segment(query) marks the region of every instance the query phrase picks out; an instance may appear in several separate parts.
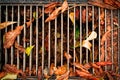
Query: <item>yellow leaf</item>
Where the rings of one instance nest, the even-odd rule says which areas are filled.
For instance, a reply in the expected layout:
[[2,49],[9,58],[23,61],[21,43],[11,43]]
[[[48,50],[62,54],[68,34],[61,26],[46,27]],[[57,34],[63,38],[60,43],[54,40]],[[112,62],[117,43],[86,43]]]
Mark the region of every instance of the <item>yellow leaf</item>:
[[74,25],[74,12],[71,12],[69,15],[70,19]]
[[92,31],[88,38],[85,40],[92,40],[96,38],[97,38],[97,33],[94,31]]
[[5,75],[1,80],[14,80],[12,79],[16,80],[17,78],[17,74],[11,74],[9,73]]
[[0,23],[0,30],[6,28],[6,27],[15,23],[18,23],[16,22],[12,22],[8,21],[6,22]]
[[28,57],[30,55],[31,51],[34,47],[34,44],[33,46],[27,47],[25,50],[25,51]]
[[83,40],[82,47],[84,47],[91,51],[91,48],[92,44],[87,40]]

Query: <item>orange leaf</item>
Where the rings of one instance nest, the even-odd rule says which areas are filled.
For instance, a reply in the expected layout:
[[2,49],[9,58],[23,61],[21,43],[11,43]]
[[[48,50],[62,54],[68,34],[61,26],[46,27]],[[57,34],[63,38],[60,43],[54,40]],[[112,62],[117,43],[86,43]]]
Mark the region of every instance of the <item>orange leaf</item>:
[[61,9],[61,7],[57,7],[59,8],[55,9],[45,21],[46,22],[48,22],[55,19],[56,18],[58,14]]
[[68,7],[68,5],[67,0],[65,0],[62,5],[61,8],[62,6],[62,12],[61,10],[62,14]]

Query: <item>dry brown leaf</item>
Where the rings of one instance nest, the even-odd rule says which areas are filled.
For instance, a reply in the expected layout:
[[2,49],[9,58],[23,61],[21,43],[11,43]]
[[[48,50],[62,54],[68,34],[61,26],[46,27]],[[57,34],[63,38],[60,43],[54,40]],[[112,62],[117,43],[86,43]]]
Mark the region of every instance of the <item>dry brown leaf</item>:
[[25,52],[25,48],[24,50],[23,46],[19,45],[16,41],[15,44],[15,49],[16,47],[18,51],[19,49],[20,53]]
[[6,33],[5,34],[5,35],[4,48],[10,48],[13,44],[16,38],[21,32],[21,31],[23,28],[23,26],[19,26],[17,27],[16,28],[16,29],[12,31],[10,31]]
[[98,6],[103,8],[112,9],[116,9],[116,8],[112,6],[102,2],[94,1],[88,1],[88,3],[93,5]]
[[88,73],[86,73],[82,71],[76,69],[76,74],[77,72],[78,76],[89,79],[94,78],[92,74]]
[[61,10],[62,14],[68,7],[68,3],[67,0],[65,0],[62,5],[61,8],[62,6],[62,12]]
[[68,80],[70,71],[68,71],[62,75],[56,78],[58,79],[55,80]]
[[112,65],[112,62],[105,61],[107,62],[97,62],[94,64],[98,64],[96,65],[101,66]]
[[14,22],[10,21],[12,22],[8,21],[6,22],[0,23],[0,30],[5,28],[10,25],[17,23],[18,22]]
[[78,63],[73,63],[73,65],[82,71],[86,73],[88,73],[90,72],[86,70],[82,64]]
[[27,23],[26,21],[27,29],[29,27],[34,20],[33,18],[31,21],[30,19]]
[[47,13],[51,13],[58,4],[61,4],[58,2],[53,2],[45,5],[45,10],[44,11],[47,15]]
[[49,74],[52,75],[54,74],[54,63],[52,63],[50,67],[50,69]]
[[45,21],[46,22],[48,22],[55,19],[56,18],[58,14],[61,9],[61,7],[57,7],[59,8],[55,9]]
[[65,73],[66,73],[67,69],[67,65],[62,65],[64,66],[58,67],[55,71],[56,76],[57,75],[61,75]]

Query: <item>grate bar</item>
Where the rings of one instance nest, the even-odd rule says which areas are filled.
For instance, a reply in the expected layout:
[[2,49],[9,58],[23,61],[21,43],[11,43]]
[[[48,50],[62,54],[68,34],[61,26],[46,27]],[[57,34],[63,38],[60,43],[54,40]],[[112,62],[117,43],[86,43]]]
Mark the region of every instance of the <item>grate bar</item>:
[[[70,48],[69,41],[69,10],[68,8],[67,15],[68,13],[67,24],[67,52],[69,55],[69,49],[70,51],[69,46]],[[69,71],[69,62],[70,62],[68,58],[67,63],[68,69]]]
[[[93,10],[92,15],[92,23],[93,27],[92,25],[92,31],[94,31],[94,6],[92,6],[92,12]],[[94,49],[95,46],[94,45],[94,40],[92,40],[92,55],[93,53],[92,57],[92,61],[94,64],[94,52],[95,54]],[[93,68],[93,72],[94,74],[94,70]]]
[[[74,46],[73,51],[73,58],[74,56],[73,61],[74,64],[76,56],[75,46],[76,42],[75,37],[75,30],[76,32],[75,27],[76,29],[75,24],[76,26],[75,21],[75,6],[74,8],[74,18],[73,31],[74,36],[73,39],[74,39],[73,46]],[[75,71],[75,66],[73,66],[73,70]]]
[[[11,65],[13,65],[13,58],[14,60],[13,55],[13,46],[11,46]],[[14,6],[12,6],[12,21],[13,23],[14,11]],[[11,30],[13,30],[13,25],[11,25]]]
[[[112,57],[112,63],[115,61],[113,60],[114,58],[113,59],[114,55],[113,51],[114,53],[113,48],[113,29],[111,32],[111,50],[112,48],[111,53],[112,51],[111,55],[112,53],[111,59]],[[113,10],[111,10],[111,28],[114,29],[113,26]],[[112,71],[114,67],[113,68],[113,63],[112,66]]]
[[38,4],[36,7],[36,73],[37,75],[38,67],[38,13],[37,15],[38,11]]
[[[26,56],[24,51],[23,58],[23,71],[25,71],[26,63]],[[24,6],[24,24],[26,21],[26,6]],[[24,25],[24,35],[23,35],[26,40],[26,25]],[[23,44],[24,48],[26,48],[26,45],[25,40]]]
[[[89,28],[88,23],[88,6],[86,6],[86,35],[88,38],[88,26]],[[88,49],[86,49],[86,63],[88,63]]]
[[[44,53],[45,55],[44,50],[44,13],[43,13],[42,14],[42,73],[44,69]],[[44,6],[43,4],[42,11],[42,12],[44,12]]]
[[[32,66],[32,50],[29,57],[29,69],[31,72]],[[32,46],[32,23],[30,26],[30,46]],[[30,20],[32,20],[32,6],[30,6]],[[31,75],[31,74],[32,73],[28,74]],[[27,44],[27,46],[28,46],[28,45]]]
[[[5,64],[7,64],[8,60],[8,56],[7,52],[8,52],[6,48],[5,50]],[[7,11],[8,13],[8,8],[7,7],[9,6],[6,6],[6,11],[5,16],[6,14],[5,20],[8,21],[8,14]],[[5,32],[7,32],[7,26],[5,29]]]
[[[19,17],[20,13],[20,6],[18,6],[18,17],[17,22],[18,22],[17,26],[21,25],[20,24],[20,15]],[[17,67],[19,70],[19,51],[17,49]],[[18,34],[17,39],[18,44],[20,44],[20,36]]]
[[[107,39],[105,42],[105,61],[107,61]],[[107,10],[105,8],[105,33],[107,30],[107,22],[106,24],[107,20],[106,17],[107,15],[106,14]],[[105,66],[105,70],[107,71],[107,66]]]
[[[51,22],[49,22],[48,31],[48,68],[50,68],[50,61],[51,49],[50,44],[51,46]],[[50,16],[50,13],[49,14]]]
[[99,21],[98,22],[99,32],[98,30],[99,34],[99,45],[98,43],[99,51],[99,62],[100,60],[100,52],[101,54],[100,47],[100,32],[101,34],[100,27],[100,8],[98,8]]
[[[82,45],[82,17],[81,19],[82,15],[82,6],[80,6],[80,45]],[[82,65],[82,46],[80,46],[80,62]]]
[[55,64],[57,67],[57,17],[55,20]]
[[63,13],[61,13],[61,67],[63,64]]

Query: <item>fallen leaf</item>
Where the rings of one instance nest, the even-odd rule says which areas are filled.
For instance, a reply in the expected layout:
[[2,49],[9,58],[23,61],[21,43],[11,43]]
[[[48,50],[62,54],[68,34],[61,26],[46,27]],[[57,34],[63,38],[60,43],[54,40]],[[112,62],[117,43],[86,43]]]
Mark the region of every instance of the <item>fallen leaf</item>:
[[10,21],[12,22],[8,21],[6,22],[0,23],[0,30],[5,28],[10,25],[17,23],[18,22],[14,22]]
[[66,73],[67,69],[67,65],[62,65],[64,66],[61,66],[57,68],[56,68],[54,73],[57,75],[61,75],[65,73]]
[[69,17],[73,24],[74,24],[74,12],[70,12]]
[[43,71],[44,76],[47,80],[50,76],[48,74],[48,68],[45,68]]
[[82,45],[82,47],[86,48],[91,51],[92,44],[87,40],[83,40]]
[[25,51],[27,55],[28,56],[29,56],[31,52],[34,47],[34,45],[32,46],[30,46],[25,49]]
[[52,63],[50,67],[50,69],[49,74],[52,75],[54,74],[54,63]]
[[96,62],[97,65],[100,66],[112,65],[112,62],[106,62],[108,61],[104,62]]
[[26,21],[27,29],[29,27],[34,20],[33,18],[31,21],[30,19],[27,23]]
[[11,74],[9,73],[5,75],[1,80],[8,80],[13,79],[17,79],[17,74]]
[[88,38],[85,40],[92,40],[96,38],[97,38],[97,33],[94,31],[92,31]]
[[51,13],[58,4],[61,4],[58,2],[53,2],[45,5],[45,10],[44,11],[47,15],[47,13]]
[[7,73],[5,72],[0,72],[0,79],[4,77]]
[[55,9],[45,21],[46,22],[48,22],[55,19],[56,18],[58,14],[61,9],[61,7],[57,7],[59,8]]
[[56,80],[68,80],[70,71],[67,71],[67,72],[60,76],[59,77],[58,75]]
[[15,44],[15,49],[16,47],[18,51],[19,49],[20,53],[25,52],[25,48],[24,50],[23,46],[19,45],[16,41]]
[[88,79],[92,79],[93,77],[93,75],[89,73],[84,72],[76,69],[77,70],[75,70],[78,75],[78,76]]
[[10,31],[6,33],[5,34],[4,49],[5,48],[9,48],[13,45],[16,38],[21,32],[21,31],[23,28],[23,26],[17,26],[15,30]]
[[78,63],[74,62],[76,63],[73,63],[74,66],[82,71],[86,73],[88,73],[90,72],[86,70],[82,64]]
[[65,0],[62,5],[61,8],[62,6],[62,12],[61,10],[62,14],[68,7],[68,3],[67,0]]

